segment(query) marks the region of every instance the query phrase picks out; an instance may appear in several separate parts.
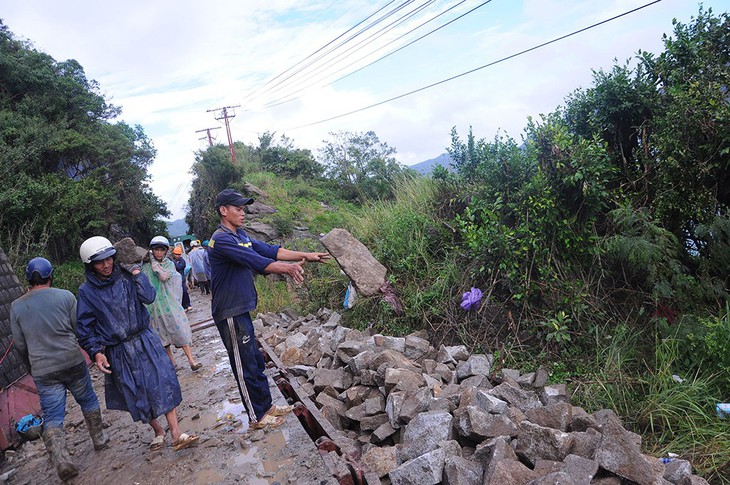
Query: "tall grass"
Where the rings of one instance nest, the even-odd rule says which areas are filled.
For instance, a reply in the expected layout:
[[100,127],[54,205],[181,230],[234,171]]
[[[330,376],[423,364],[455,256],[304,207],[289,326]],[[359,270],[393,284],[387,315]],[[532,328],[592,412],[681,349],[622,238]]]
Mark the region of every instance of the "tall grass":
[[358,326],[373,326],[379,331],[400,334],[422,329],[427,329],[443,318],[456,293],[460,295],[462,275],[455,257],[452,257],[454,233],[452,229],[437,216],[440,190],[438,182],[425,178],[406,178],[397,182],[394,199],[375,202],[367,205],[359,216],[353,220],[353,235],[363,242],[387,269],[390,281],[405,308],[404,315],[395,314],[393,309],[377,297],[359,303],[348,316],[350,322]]
[[279,280],[274,277],[256,277],[255,284],[258,296],[258,303],[256,311],[259,313],[277,312],[286,307],[292,307],[296,304],[295,293],[289,289],[287,282]]
[[678,359],[682,342],[675,339],[657,339],[653,349],[646,359],[642,357],[645,352],[640,346],[645,337],[626,325],[619,325],[612,329],[607,326],[596,331],[595,359],[588,373],[573,378],[573,402],[591,411],[603,408],[613,409],[624,418],[626,426],[641,434],[645,451],[653,456],[661,456],[673,452],[690,461],[697,471],[712,483],[730,484],[730,423],[717,417],[713,408],[718,401],[716,375],[698,372],[680,379],[674,377],[680,367]]

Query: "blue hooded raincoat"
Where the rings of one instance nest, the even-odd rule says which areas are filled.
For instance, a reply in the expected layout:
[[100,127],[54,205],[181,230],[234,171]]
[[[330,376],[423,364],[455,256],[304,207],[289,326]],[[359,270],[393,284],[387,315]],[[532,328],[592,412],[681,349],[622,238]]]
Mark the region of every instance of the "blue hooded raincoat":
[[142,273],[133,276],[115,265],[113,272],[108,280],[100,280],[89,267],[86,272],[87,281],[79,288],[77,314],[77,331],[80,344],[93,360],[98,352],[104,352],[110,364],[112,373],[105,375],[105,398],[108,409],[128,411],[134,420],[147,423],[175,408],[182,400],[181,389],[173,366],[158,335],[151,329],[149,313],[144,305],[154,302],[156,294],[146,275]]

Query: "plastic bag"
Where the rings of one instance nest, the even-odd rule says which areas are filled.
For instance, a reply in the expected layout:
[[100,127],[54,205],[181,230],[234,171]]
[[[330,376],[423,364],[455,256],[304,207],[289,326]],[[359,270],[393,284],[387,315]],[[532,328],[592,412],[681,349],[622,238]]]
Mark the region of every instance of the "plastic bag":
[[470,291],[464,293],[462,297],[462,302],[460,306],[465,310],[469,310],[473,307],[478,308],[482,297],[482,291],[477,288],[472,287]]
[[352,282],[350,281],[349,285],[348,285],[343,303],[343,307],[346,311],[350,309],[354,306],[356,299],[357,295],[356,291]]
[[16,424],[16,431],[20,433],[26,431],[30,428],[34,426],[38,426],[42,424],[42,419],[39,417],[32,414],[28,414],[20,419]]

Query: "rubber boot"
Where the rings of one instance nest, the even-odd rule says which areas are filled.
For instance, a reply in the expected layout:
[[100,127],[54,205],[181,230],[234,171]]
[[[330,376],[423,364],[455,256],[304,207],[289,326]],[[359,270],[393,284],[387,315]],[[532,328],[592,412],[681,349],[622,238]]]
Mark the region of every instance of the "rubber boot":
[[50,427],[43,430],[42,436],[52,461],[61,480],[66,481],[78,475],[78,469],[71,460],[66,447],[64,430],[59,427]]
[[88,430],[94,445],[94,449],[98,451],[106,448],[109,442],[109,438],[105,431],[104,431],[102,419],[101,410],[97,410],[83,413]]

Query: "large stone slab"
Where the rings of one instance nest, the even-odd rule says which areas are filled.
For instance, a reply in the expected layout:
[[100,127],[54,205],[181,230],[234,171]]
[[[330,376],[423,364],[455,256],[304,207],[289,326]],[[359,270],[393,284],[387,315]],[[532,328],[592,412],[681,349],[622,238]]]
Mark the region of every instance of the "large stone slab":
[[481,463],[469,460],[456,456],[448,459],[444,468],[443,485],[482,485],[483,469]]
[[485,413],[475,406],[468,406],[464,409],[460,410],[457,423],[457,428],[460,435],[474,442],[480,442],[487,438],[491,438],[501,436],[517,436],[518,432],[517,426],[505,415]]
[[487,376],[491,371],[491,367],[493,363],[493,355],[473,354],[465,361],[457,366],[456,370],[457,374],[457,377],[460,381],[471,376]]
[[474,458],[481,462],[484,468],[484,484],[495,483],[500,482],[492,482],[491,478],[498,463],[505,461],[519,461],[510,443],[510,437],[506,436],[501,436],[478,445],[474,454]]
[[252,238],[267,242],[271,241],[280,237],[280,233],[274,226],[259,222],[251,222],[244,225],[244,229]]
[[567,431],[572,419],[572,405],[562,402],[556,402],[547,406],[531,409],[525,411],[525,417],[530,421],[541,426],[557,429],[561,431]]
[[530,409],[538,408],[542,406],[537,394],[530,390],[523,390],[508,383],[503,383],[486,392],[489,394],[502,400],[524,412]]
[[321,369],[316,369],[314,379],[314,385],[315,389],[319,390],[327,386],[331,386],[340,391],[347,389],[352,386],[353,382],[352,375],[343,369],[329,369],[319,368]]
[[508,460],[504,460],[497,463],[488,480],[485,476],[484,485],[525,485],[531,480],[539,478],[537,474],[519,461]]
[[383,477],[392,471],[397,467],[396,452],[396,448],[391,446],[392,447],[373,447],[363,454],[362,458],[362,462],[381,478]]
[[337,228],[332,230],[319,240],[334,258],[353,283],[360,294],[364,296],[372,296],[379,293],[379,289],[385,284],[387,269],[373,257],[369,250],[357,239],[344,229]]
[[563,461],[570,453],[573,440],[571,435],[555,429],[543,427],[532,423],[528,421],[523,421],[520,425],[515,452],[533,464],[538,460],[544,460]]
[[653,468],[649,467],[641,452],[639,445],[634,441],[618,423],[610,420],[603,425],[601,441],[595,453],[594,460],[603,468],[623,478],[642,484],[660,483],[663,473],[657,473]]
[[400,451],[400,457],[402,457],[402,461],[407,461],[434,450],[438,448],[440,441],[451,440],[453,436],[452,424],[453,418],[448,412],[438,411],[433,412],[425,412],[418,415],[408,423],[402,435],[402,447]]
[[445,460],[445,450],[440,448],[431,452],[422,455],[414,459],[407,461],[391,472],[389,475],[392,485],[435,485],[441,483],[442,479]]
[[255,201],[253,203],[244,207],[245,213],[252,216],[260,216],[269,214],[273,214],[279,211],[275,208],[261,202]]

